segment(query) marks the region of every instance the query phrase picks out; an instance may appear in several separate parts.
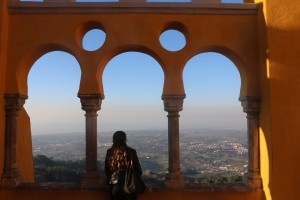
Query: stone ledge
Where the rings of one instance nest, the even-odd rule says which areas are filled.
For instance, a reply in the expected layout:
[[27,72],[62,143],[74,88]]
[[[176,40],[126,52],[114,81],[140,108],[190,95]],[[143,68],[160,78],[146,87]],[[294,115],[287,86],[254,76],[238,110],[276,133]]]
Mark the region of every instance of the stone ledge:
[[191,15],[196,14],[241,15],[256,15],[258,12],[259,4],[234,4],[212,3],[198,3],[194,2],[188,3],[164,3],[142,2],[59,2],[61,3],[53,2],[9,2],[9,6],[8,4],[10,14],[75,14],[79,13],[84,14],[119,14],[130,13],[153,14],[187,14]]
[[[246,184],[240,183],[231,184],[227,183],[229,184],[207,184],[187,185],[181,189],[175,189],[160,187],[151,186],[147,186],[147,188],[146,192],[228,192],[250,192],[250,190]],[[80,184],[66,182],[62,183],[46,182],[47,183],[27,184],[22,184],[18,186],[13,187],[5,186],[0,186],[0,191],[7,190],[72,190],[77,190],[98,191],[109,191],[109,186],[105,185],[100,187],[86,188],[82,189]]]

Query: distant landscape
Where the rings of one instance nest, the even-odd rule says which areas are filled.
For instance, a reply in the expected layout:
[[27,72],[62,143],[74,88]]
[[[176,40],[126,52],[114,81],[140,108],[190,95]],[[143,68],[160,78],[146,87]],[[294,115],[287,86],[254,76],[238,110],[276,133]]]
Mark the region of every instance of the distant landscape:
[[[203,184],[228,183],[233,183],[242,182],[245,173],[247,173],[248,155],[247,136],[245,130],[237,129],[201,129],[197,130],[182,130],[180,133],[180,156],[181,170],[185,179],[186,184],[192,185]],[[85,133],[62,133],[60,134],[41,134],[32,136],[33,146],[33,152],[35,167],[36,182],[72,182],[79,183],[84,172],[85,166]],[[158,186],[163,184],[168,170],[168,143],[166,130],[144,130],[140,131],[126,131],[129,145],[137,150],[139,158],[143,171],[143,178],[148,185],[156,185]],[[106,132],[102,133],[98,133],[98,139],[97,143],[100,174],[103,175],[103,164],[107,148],[111,148],[112,142],[112,136],[113,132]]]

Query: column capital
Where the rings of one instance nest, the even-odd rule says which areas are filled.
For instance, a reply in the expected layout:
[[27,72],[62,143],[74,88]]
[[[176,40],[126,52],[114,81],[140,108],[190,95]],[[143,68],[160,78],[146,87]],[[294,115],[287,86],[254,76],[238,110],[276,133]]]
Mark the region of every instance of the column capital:
[[79,94],[78,96],[80,99],[82,107],[82,110],[89,111],[97,111],[101,109],[101,105],[102,101],[104,98],[104,96],[100,94]]
[[183,108],[183,103],[186,96],[185,94],[183,95],[164,95],[163,94],[162,99],[164,102],[164,110],[168,112],[178,112],[182,110]]
[[5,104],[5,110],[8,111],[20,111],[25,103],[25,101],[28,97],[25,95],[20,94],[16,93],[17,94],[4,94]]
[[239,101],[241,101],[241,104],[243,108],[243,111],[248,114],[252,114],[257,115],[259,113],[260,107],[260,97],[250,96],[244,96],[246,97],[241,97],[240,96]]

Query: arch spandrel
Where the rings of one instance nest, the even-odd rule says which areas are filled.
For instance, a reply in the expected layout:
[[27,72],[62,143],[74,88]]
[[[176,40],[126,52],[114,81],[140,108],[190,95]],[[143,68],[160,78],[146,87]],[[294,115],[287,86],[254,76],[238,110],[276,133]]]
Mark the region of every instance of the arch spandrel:
[[163,95],[185,95],[183,79],[183,69],[186,63],[184,57],[181,53],[169,53],[164,57],[164,61],[166,65],[165,79],[164,84],[163,91]]
[[[9,57],[8,62],[9,70],[7,70],[7,77],[9,77],[9,79],[6,86],[6,93],[19,93],[24,95],[28,95],[27,79],[30,71],[35,62],[41,57],[46,54],[50,52],[56,51],[60,51],[65,52],[73,56],[78,60],[72,50],[62,45],[58,44],[44,44],[37,47],[29,48],[24,50],[24,52],[20,53],[16,50],[16,54],[11,54],[9,55],[13,57],[13,59]],[[13,47],[10,51],[14,51]]]
[[[41,46],[46,43],[58,44],[62,46],[68,47],[69,52],[76,57],[82,68],[82,75],[79,94],[97,93],[104,94],[101,75],[108,61],[118,54],[128,51],[136,51],[145,53],[151,56],[159,62],[165,74],[164,94],[184,94],[184,90],[182,78],[182,72],[187,61],[194,55],[204,52],[203,48],[209,46],[220,46],[229,49],[233,52],[239,52],[239,56],[242,64],[235,63],[238,67],[244,65],[245,71],[240,67],[242,81],[245,82],[247,76],[247,80],[256,80],[257,71],[256,54],[257,54],[256,15],[243,15],[240,17],[229,15],[216,15],[204,14],[200,15],[174,14],[145,14],[129,13],[125,14],[87,14],[82,17],[76,15],[72,16],[56,15],[24,15],[24,19],[16,16],[12,16],[12,21],[17,21],[20,26],[12,26],[10,31],[11,35],[14,40],[9,42],[12,49],[9,54],[9,66],[19,66],[18,59],[35,46]],[[165,50],[159,42],[159,35],[167,28],[173,28],[184,32],[187,40],[186,46],[180,51],[175,53],[171,53]],[[92,52],[87,52],[82,48],[81,41],[84,33],[90,28],[99,28],[104,30],[107,36],[105,43],[99,50]],[[8,84],[8,91],[27,93],[26,88],[28,86],[18,85],[21,79],[25,83],[26,70],[18,77],[13,70],[9,70],[9,79],[17,84]],[[256,85],[251,82],[246,82],[241,89],[241,96],[258,94]],[[26,58],[20,62],[26,65],[32,65],[33,61]],[[44,24],[40,23],[46,20],[48,22],[46,29]],[[231,56],[225,55],[235,62]],[[60,31],[55,27],[60,26]],[[18,33],[22,33],[22,38]],[[35,55],[35,60],[39,57]]]

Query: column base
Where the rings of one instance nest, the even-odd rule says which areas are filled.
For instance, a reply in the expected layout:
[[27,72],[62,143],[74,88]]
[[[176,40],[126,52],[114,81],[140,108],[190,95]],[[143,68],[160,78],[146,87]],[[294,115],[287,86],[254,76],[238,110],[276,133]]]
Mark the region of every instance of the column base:
[[99,175],[98,171],[94,171],[96,172],[86,172],[81,182],[81,188],[85,189],[94,188],[100,188],[98,187],[102,186],[102,181]]
[[262,179],[260,175],[248,175],[248,186],[251,192],[252,191],[257,191],[262,190]]
[[182,174],[171,174],[167,175],[165,183],[165,187],[168,189],[183,189],[184,187],[184,176],[183,178]]
[[22,182],[22,178],[18,170],[14,169],[8,172],[4,172],[3,176],[1,178],[1,185],[4,186],[12,187],[20,185],[23,181]]

